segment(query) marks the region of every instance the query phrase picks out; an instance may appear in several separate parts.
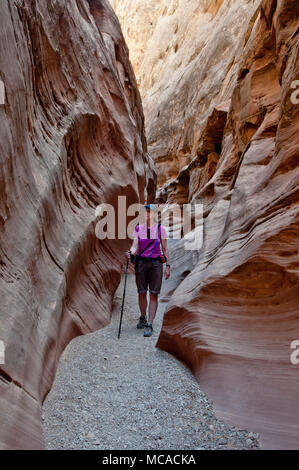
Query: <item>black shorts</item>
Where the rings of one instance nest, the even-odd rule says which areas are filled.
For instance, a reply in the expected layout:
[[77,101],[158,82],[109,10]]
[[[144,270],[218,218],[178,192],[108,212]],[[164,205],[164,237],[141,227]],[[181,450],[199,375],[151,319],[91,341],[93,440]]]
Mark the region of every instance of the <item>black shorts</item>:
[[163,268],[163,264],[159,258],[154,258],[149,261],[137,260],[135,264],[135,274],[136,282],[138,293],[146,293],[149,286],[149,291],[154,294],[159,294],[161,289],[162,282]]

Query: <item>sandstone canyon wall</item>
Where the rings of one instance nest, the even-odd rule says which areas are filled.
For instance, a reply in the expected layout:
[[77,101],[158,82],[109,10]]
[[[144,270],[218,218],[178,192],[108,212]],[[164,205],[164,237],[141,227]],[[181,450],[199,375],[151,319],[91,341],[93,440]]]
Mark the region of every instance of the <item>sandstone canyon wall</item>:
[[204,236],[202,249],[192,255],[184,251],[181,243],[171,253],[175,274],[168,295],[173,292],[167,307],[162,330],[157,345],[186,362],[198,378],[201,385],[214,401],[219,414],[239,426],[259,432],[264,448],[299,448],[299,409],[298,404],[299,366],[291,363],[291,343],[299,337],[299,105],[294,94],[294,82],[299,79],[299,3],[291,0],[267,1],[262,2],[262,8],[243,47],[237,79],[230,102],[216,105],[202,126],[196,155],[174,180],[165,185],[159,195],[159,201],[200,202],[204,207]]
[[120,279],[121,252],[128,246],[128,242],[99,241],[95,236],[95,207],[104,201],[116,205],[118,195],[127,195],[128,203],[144,201],[153,191],[155,180],[152,163],[147,152],[144,130],[144,119],[139,92],[118,21],[107,0],[58,0],[50,2],[46,0],[1,0],[0,7],[0,157],[1,161],[0,176],[0,286],[1,306],[0,339],[5,345],[5,364],[0,366],[0,449],[38,449],[43,447],[41,424],[41,405],[52,384],[58,360],[64,348],[74,336],[102,327],[109,322],[112,299]]
[[[158,20],[161,13],[161,0],[133,0],[109,0],[116,13],[120,22],[122,29],[129,51],[129,57],[135,72],[138,86],[143,90],[143,83],[141,85],[140,68],[142,68],[144,57],[149,49],[149,43],[151,39]],[[159,43],[154,45],[151,50],[155,51],[160,44],[160,40]]]
[[[171,241],[172,278],[164,284],[164,298],[169,300],[160,337],[157,346],[170,352],[188,364],[215,403],[217,413],[234,423],[259,432],[264,448],[299,448],[299,408],[297,404],[299,381],[299,367],[290,362],[292,340],[299,340],[299,226],[298,184],[299,180],[299,93],[294,91],[299,77],[299,4],[297,0],[206,0],[185,2],[181,0],[152,0],[151,4],[159,6],[158,18],[148,17],[151,23],[146,37],[137,31],[134,36],[139,42],[138,54],[130,58],[137,71],[144,108],[149,150],[158,168],[158,184],[157,203],[200,203],[204,209],[204,232],[202,249],[195,251],[185,251],[183,241]],[[131,22],[138,25],[135,15],[142,15],[141,7],[131,10],[124,8],[125,0],[112,0],[126,35]]]
[[155,0],[148,2],[137,0],[130,6],[128,0],[111,0],[122,26],[125,38],[130,48],[130,58],[137,74],[144,109],[148,149],[156,164],[158,179],[158,186],[162,186],[175,178],[183,167],[196,156],[202,129],[207,118],[215,107],[220,104],[226,108],[236,82],[238,68],[243,49],[244,42],[248,37],[260,8],[261,0]]

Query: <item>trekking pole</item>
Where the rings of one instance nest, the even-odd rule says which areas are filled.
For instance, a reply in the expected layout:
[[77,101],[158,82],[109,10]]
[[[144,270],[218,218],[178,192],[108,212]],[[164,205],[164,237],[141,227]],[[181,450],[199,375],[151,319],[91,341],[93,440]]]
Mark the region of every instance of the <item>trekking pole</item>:
[[118,339],[120,338],[121,328],[123,314],[123,310],[125,297],[126,284],[127,280],[127,276],[128,270],[129,260],[127,260],[126,264],[125,277],[124,286],[123,297],[122,301],[121,312],[119,328],[118,335]]

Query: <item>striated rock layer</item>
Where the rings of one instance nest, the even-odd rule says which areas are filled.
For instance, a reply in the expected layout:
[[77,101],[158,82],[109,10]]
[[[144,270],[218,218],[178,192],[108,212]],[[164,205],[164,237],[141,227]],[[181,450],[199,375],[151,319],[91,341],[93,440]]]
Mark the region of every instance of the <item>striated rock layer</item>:
[[143,83],[139,80],[141,79],[140,74],[142,73],[144,57],[150,50],[154,51],[160,46],[160,42],[150,46],[150,42],[158,20],[162,12],[161,7],[161,0],[133,0],[109,0],[116,13],[120,22],[122,29],[129,51],[130,60],[133,66],[136,75],[138,87],[141,87],[140,91],[144,90]]
[[149,152],[156,163],[159,188],[175,179],[184,166],[190,163],[197,153],[203,127],[208,117],[216,106],[230,99],[236,83],[239,63],[241,59],[244,44],[247,40],[259,11],[261,0],[151,0],[147,2],[143,0],[111,0],[122,26],[125,38],[130,48],[130,57],[136,72],[144,107],[146,130]]
[[120,279],[121,254],[128,242],[99,241],[95,236],[95,207],[102,202],[116,204],[118,195],[127,195],[127,203],[142,202],[154,187],[154,172],[146,148],[144,121],[140,97],[118,20],[107,0],[58,0],[51,2],[44,0],[2,0],[0,6],[0,160],[0,288],[1,306],[0,339],[5,345],[5,364],[0,366],[0,449],[38,449],[43,447],[41,424],[41,405],[52,384],[58,360],[67,343],[75,336],[104,326],[109,322],[112,299]]
[[[175,179],[164,186],[158,198],[160,202],[191,202],[202,203],[204,207],[204,240],[202,249],[194,253],[183,251],[181,241],[171,253],[174,276],[168,287],[168,296],[172,295],[167,306],[162,330],[157,346],[171,352],[188,364],[215,403],[218,414],[240,426],[259,432],[264,448],[299,448],[299,409],[298,404],[299,366],[291,363],[291,343],[299,338],[299,106],[295,80],[299,80],[299,5],[297,0],[265,0],[242,49],[236,84],[231,95],[231,102],[216,103],[201,128],[196,154]],[[185,136],[194,132],[194,121],[190,121]],[[181,90],[178,82],[174,103]],[[209,77],[213,73],[210,66],[206,73]],[[171,147],[166,140],[167,150]]]

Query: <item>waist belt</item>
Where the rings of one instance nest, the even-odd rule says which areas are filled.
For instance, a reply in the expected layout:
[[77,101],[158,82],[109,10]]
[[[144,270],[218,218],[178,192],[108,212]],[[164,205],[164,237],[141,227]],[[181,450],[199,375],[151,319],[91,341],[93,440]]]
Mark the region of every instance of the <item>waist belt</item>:
[[158,257],[152,258],[154,257],[142,257],[138,255],[136,257],[136,261],[147,262],[151,261],[158,260],[161,262],[161,260],[160,256]]

